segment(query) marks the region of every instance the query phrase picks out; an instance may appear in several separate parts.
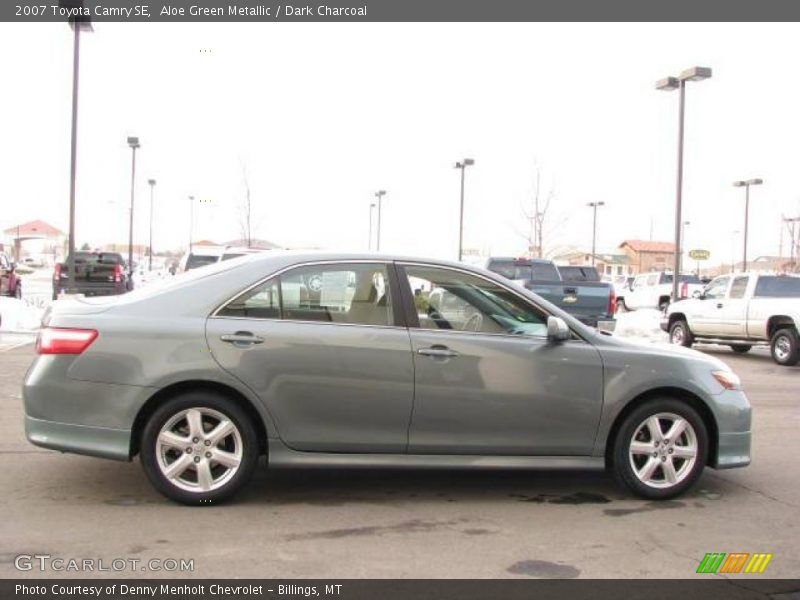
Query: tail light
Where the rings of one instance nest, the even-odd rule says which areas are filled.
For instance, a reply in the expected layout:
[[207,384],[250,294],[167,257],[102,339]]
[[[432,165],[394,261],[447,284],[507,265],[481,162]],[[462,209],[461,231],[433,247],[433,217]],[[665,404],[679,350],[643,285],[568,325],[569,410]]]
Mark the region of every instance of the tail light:
[[55,265],[54,274],[54,279],[60,279],[61,273],[61,265],[62,264],[58,263]]
[[614,315],[616,311],[616,302],[617,298],[615,290],[612,284],[610,291],[609,300],[607,310],[607,314]]
[[680,294],[681,298],[687,298],[688,296],[688,283],[684,281],[681,285],[681,287]]
[[123,273],[122,266],[119,264],[115,264],[114,267],[114,279],[117,283],[122,281]]
[[37,337],[36,346],[36,352],[39,354],[80,354],[85,351],[98,336],[98,331],[91,329],[61,328],[54,328],[46,327],[41,329]]

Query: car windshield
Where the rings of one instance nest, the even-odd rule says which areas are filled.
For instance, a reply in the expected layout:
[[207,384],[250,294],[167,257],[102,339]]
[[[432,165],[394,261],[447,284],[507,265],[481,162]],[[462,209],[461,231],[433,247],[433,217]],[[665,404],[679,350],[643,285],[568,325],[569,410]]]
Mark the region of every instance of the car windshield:
[[596,282],[600,280],[597,270],[593,267],[571,266],[559,266],[558,270],[563,281],[578,282]]
[[760,276],[753,296],[760,297],[787,298],[800,298],[800,277]]

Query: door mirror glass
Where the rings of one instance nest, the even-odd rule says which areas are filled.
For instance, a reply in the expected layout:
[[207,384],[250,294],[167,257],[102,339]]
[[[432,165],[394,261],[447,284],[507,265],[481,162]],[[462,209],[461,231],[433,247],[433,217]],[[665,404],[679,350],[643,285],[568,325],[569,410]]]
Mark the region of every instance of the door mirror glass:
[[550,341],[565,341],[570,339],[570,330],[564,320],[559,317],[553,316],[549,316],[547,322],[547,336]]

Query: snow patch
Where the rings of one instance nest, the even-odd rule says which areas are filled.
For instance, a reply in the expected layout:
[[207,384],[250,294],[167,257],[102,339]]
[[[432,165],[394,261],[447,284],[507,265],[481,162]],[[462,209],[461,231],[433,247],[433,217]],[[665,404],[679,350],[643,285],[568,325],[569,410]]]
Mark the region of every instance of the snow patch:
[[660,329],[660,323],[662,315],[661,311],[654,309],[641,309],[629,312],[620,312],[616,314],[616,324],[614,335],[617,337],[650,343],[669,343],[669,338],[668,334]]
[[0,297],[0,331],[15,331],[24,332],[35,331],[39,329],[42,317],[45,309],[44,306],[14,298]]

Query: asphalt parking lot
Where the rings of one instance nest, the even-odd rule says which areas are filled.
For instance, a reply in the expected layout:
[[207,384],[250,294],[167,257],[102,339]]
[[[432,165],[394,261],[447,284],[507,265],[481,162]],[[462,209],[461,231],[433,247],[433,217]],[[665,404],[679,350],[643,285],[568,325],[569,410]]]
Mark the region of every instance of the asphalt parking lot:
[[[763,350],[739,357],[724,349],[707,349],[737,370],[754,407],[754,463],[746,469],[723,471],[706,470],[698,485],[688,494],[674,501],[646,502],[629,496],[606,474],[569,472],[275,471],[260,470],[245,493],[232,504],[191,509],[166,501],[151,488],[139,466],[51,452],[28,445],[23,433],[20,383],[33,356],[32,345],[13,347],[0,353],[0,471],[2,475],[0,577],[87,576],[81,573],[16,571],[13,558],[23,553],[69,558],[195,559],[193,577],[372,578],[597,577],[691,577],[706,552],[768,552],[774,555],[763,577],[796,577],[800,570],[800,471],[797,453],[800,424],[800,368],[778,368]],[[147,577],[182,576],[178,573],[149,572]],[[120,572],[107,575],[136,576],[142,573]]]

